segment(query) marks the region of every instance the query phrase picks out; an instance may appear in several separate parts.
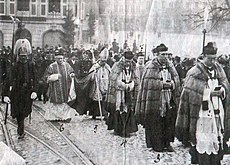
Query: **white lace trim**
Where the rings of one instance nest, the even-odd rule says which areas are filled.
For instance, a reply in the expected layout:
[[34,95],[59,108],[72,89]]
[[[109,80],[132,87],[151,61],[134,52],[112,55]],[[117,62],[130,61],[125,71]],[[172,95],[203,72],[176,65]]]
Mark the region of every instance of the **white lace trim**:
[[[216,97],[212,98],[213,102],[213,105],[210,99],[210,92],[216,87],[214,86],[218,86],[218,82],[216,79],[212,80],[210,80],[212,79],[208,80],[208,85],[204,90],[203,97],[203,101],[208,101],[208,110],[202,110],[202,106],[200,109],[199,114],[199,118],[197,122],[197,129],[196,136],[197,142],[196,147],[197,151],[201,154],[206,153],[209,155],[213,153],[214,154],[218,154],[218,152],[220,148],[218,138],[219,135],[221,138],[221,144],[223,144],[223,137],[221,133],[221,127],[219,121],[218,123],[219,117],[215,117],[214,111],[214,107],[216,110],[217,106],[216,108],[217,104],[220,111],[220,116],[222,124],[222,128],[224,126],[223,122],[224,116],[224,111],[223,107],[222,102],[219,98]],[[218,131],[217,126],[218,124],[219,129]]]

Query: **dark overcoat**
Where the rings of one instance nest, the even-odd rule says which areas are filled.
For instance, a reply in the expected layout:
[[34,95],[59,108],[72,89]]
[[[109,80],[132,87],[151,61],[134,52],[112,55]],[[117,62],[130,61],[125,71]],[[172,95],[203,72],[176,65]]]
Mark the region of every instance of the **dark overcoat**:
[[[31,98],[31,94],[32,92],[36,92],[36,78],[35,67],[34,63],[29,62],[25,63],[18,62],[13,65],[11,69],[11,73],[7,78],[6,83],[4,89],[4,96],[9,96],[11,100],[11,115],[13,118],[18,117],[27,117],[32,111],[32,104],[33,100]],[[10,91],[10,86],[12,86],[12,88]]]

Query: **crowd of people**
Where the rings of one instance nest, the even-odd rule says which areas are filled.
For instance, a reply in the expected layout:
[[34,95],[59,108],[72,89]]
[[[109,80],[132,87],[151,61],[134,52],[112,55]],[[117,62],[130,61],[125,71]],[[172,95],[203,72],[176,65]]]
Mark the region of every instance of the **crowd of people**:
[[[71,110],[75,109],[79,115],[88,114],[94,119],[101,119],[105,120],[109,130],[114,130],[115,134],[126,138],[138,131],[138,123],[144,127],[147,147],[157,152],[173,152],[174,150],[170,144],[174,141],[175,137],[182,142],[185,147],[190,147],[191,162],[197,164],[219,164],[227,148],[226,142],[229,138],[229,82],[230,78],[229,63],[229,56],[225,54],[219,55],[214,43],[210,42],[204,47],[202,53],[195,58],[181,58],[170,53],[167,46],[163,43],[155,47],[152,51],[154,59],[146,60],[144,49],[138,50],[135,40],[131,49],[126,41],[120,49],[115,39],[111,46],[99,44],[97,49],[85,50],[83,46],[78,49],[65,49],[61,47],[51,48],[47,47],[43,49],[37,48],[31,53],[22,45],[14,56],[10,47],[4,48],[0,51],[2,102],[11,103],[11,116],[17,119],[19,139],[24,137],[24,119],[31,113],[33,100],[37,98],[45,104],[49,101],[52,106],[46,110],[45,116],[46,120],[70,122],[72,117]],[[15,56],[17,57],[14,63]]]

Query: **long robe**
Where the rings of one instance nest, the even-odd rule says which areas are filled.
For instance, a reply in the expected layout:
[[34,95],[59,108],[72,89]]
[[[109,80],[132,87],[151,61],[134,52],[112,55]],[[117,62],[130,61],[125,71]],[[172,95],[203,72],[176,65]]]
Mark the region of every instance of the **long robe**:
[[134,82],[134,88],[131,92],[126,91],[122,84],[122,80],[124,72],[124,67],[121,62],[116,62],[112,68],[112,71],[110,75],[109,91],[107,97],[107,111],[110,113],[106,123],[108,126],[108,130],[114,130],[116,134],[120,135],[125,137],[131,135],[129,134],[137,131],[137,126],[136,121],[134,115],[135,106],[137,89],[138,84],[137,77],[135,73],[135,64],[131,62],[130,70],[132,74],[131,73],[131,78],[130,80]]
[[72,114],[72,109],[66,104],[68,100],[69,93],[71,80],[70,76],[70,73],[74,72],[72,68],[67,62],[63,62],[62,64],[58,64],[57,62],[53,62],[47,69],[44,75],[47,80],[50,75],[58,74],[61,75],[59,79],[55,81],[49,82],[49,90],[48,88],[50,99],[50,103],[51,103],[50,107],[46,110],[45,117],[48,120],[66,120],[71,118]]
[[[104,65],[106,66],[101,66],[97,63],[95,63],[91,68],[89,71],[90,72],[94,72],[92,76],[92,79],[94,82],[91,87],[91,101],[89,109],[89,115],[92,115],[93,117],[100,116],[100,114],[101,112],[103,116],[104,115],[106,114],[105,109],[105,97],[108,91],[109,79],[109,75],[111,71],[111,69],[109,65],[107,64]],[[100,101],[101,107],[101,111],[100,113],[99,104],[98,100],[99,101]]]
[[71,80],[70,76],[70,73],[74,72],[72,68],[68,63],[64,62],[61,65],[56,62],[54,62],[49,66],[45,72],[44,76],[47,78],[51,75],[54,74],[60,74],[61,76],[62,77],[58,80],[53,82],[49,82],[49,88],[50,102],[53,103],[66,103],[68,99],[69,92]]
[[[203,98],[203,94],[205,87],[206,87],[209,75],[204,66],[202,63],[197,63],[193,68],[189,70],[186,77],[183,90],[181,94],[180,101],[176,123],[176,137],[185,144],[189,142],[190,142],[195,145],[197,144],[196,134],[197,132],[197,122],[199,118],[200,106],[201,108]],[[226,94],[226,101],[224,107],[225,107],[224,126],[225,130],[225,134],[224,141],[228,140],[229,138],[229,124],[228,124],[230,120],[229,105],[229,84],[223,69],[220,65],[216,63],[214,66],[214,68],[216,72],[216,77],[219,83],[219,85],[221,85],[225,88]]]
[[[177,112],[176,103],[176,93],[179,86],[179,77],[172,63],[169,62],[166,64],[171,77],[171,79],[174,83],[175,87],[171,94],[170,104],[171,108],[168,107],[166,113],[163,118],[161,115],[162,102],[161,97],[162,88],[163,84],[162,83],[162,79],[160,75],[162,68],[161,64],[159,63],[157,59],[153,59],[151,62],[147,63],[144,71],[139,90],[137,98],[137,101],[135,113],[138,123],[142,124],[145,128],[146,134],[146,141],[147,147],[151,147],[155,150],[162,150],[164,146],[164,141],[170,142],[174,140],[174,126]],[[164,127],[167,126],[167,128]]]

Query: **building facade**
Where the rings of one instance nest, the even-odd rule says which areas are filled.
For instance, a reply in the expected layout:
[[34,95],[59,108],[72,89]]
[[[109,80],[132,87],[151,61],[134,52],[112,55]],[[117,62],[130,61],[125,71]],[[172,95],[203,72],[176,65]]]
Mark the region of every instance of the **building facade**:
[[32,39],[32,45],[35,47],[44,47],[45,45],[52,46],[56,46],[60,45],[64,46],[65,44],[62,39],[63,35],[63,30],[62,25],[64,22],[63,18],[65,18],[68,10],[72,10],[73,15],[75,20],[76,28],[75,43],[81,42],[82,32],[85,28],[81,26],[83,24],[86,13],[85,11],[86,3],[82,0],[0,0],[0,49],[3,45],[6,46],[11,46],[13,33],[17,29],[19,20],[25,23],[25,28],[31,33]]

